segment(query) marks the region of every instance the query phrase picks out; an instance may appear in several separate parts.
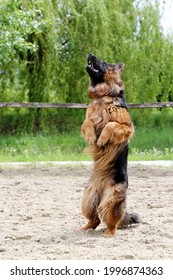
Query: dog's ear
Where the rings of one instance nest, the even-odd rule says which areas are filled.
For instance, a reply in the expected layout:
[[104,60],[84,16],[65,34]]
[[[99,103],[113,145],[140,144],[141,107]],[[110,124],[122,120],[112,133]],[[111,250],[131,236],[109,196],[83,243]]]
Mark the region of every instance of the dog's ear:
[[119,64],[115,64],[115,69],[119,71],[121,74],[123,72],[124,68],[124,63],[117,63]]

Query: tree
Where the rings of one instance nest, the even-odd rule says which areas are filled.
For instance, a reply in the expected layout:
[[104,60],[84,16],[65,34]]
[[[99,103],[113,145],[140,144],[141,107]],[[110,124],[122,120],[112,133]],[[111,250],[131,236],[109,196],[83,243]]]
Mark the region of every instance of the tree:
[[[35,0],[0,0],[0,95],[1,101],[64,102],[88,102],[87,90],[88,80],[85,70],[86,60],[88,53],[92,52],[101,59],[112,63],[125,62],[125,70],[122,77],[125,83],[127,94],[127,101],[137,103],[155,101],[173,101],[173,87],[171,74],[173,66],[171,62],[173,57],[172,46],[172,37],[164,35],[160,23],[159,1],[155,0],[140,1],[128,0]],[[61,119],[63,114],[68,126],[71,119],[81,118],[81,112],[64,110],[58,111],[35,110],[31,109],[25,117],[29,116],[30,130],[39,131],[45,123],[50,122],[50,117],[54,124],[60,119],[59,126],[63,126]],[[20,117],[20,110],[10,110],[12,115],[16,114],[16,120]],[[140,119],[140,111],[134,113],[134,120]],[[142,111],[142,118],[145,114],[147,120],[148,114]]]
[[[16,79],[16,93],[19,89],[21,79],[24,79],[23,86],[20,91],[27,91],[27,95],[25,94],[22,101],[26,100],[32,102],[40,102],[47,99],[48,101],[48,92],[51,82],[52,72],[49,68],[53,66],[53,62],[55,51],[54,47],[55,42],[52,35],[54,20],[52,5],[51,1],[47,0],[42,1],[38,0],[34,1],[30,1],[26,0],[22,1],[18,0],[13,1],[9,0],[5,0],[1,4],[0,8],[1,12],[1,29],[0,44],[1,48],[0,61],[1,68],[6,77],[5,81],[6,83],[6,87],[12,86],[14,79]],[[37,109],[31,113],[35,131],[39,131],[41,122],[41,111]],[[10,78],[13,82],[9,86],[8,76],[10,70]],[[11,98],[13,101],[15,97],[9,95],[7,100]],[[6,100],[5,95],[3,96]]]

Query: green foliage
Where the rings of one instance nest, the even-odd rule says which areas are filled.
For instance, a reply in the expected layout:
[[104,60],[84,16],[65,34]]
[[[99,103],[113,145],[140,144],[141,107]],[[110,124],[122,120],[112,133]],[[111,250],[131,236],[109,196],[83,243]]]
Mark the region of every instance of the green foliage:
[[28,40],[31,34],[39,35],[43,33],[47,30],[52,23],[48,15],[48,12],[50,15],[50,9],[46,9],[46,5],[50,5],[52,1],[46,0],[43,1],[39,0],[34,1],[24,0],[25,1],[17,0],[5,0],[0,2],[0,10],[1,22],[0,20],[1,28],[0,38],[1,50],[0,61],[1,65],[5,65],[10,62],[11,62],[20,55],[25,55],[29,49],[33,53],[38,50],[38,45],[35,43]]
[[[125,62],[125,70],[122,77],[125,83],[127,95],[127,102],[136,103],[162,101],[173,101],[173,85],[172,81],[173,65],[173,52],[172,35],[168,36],[164,34],[160,24],[160,17],[159,2],[155,0],[151,1],[117,0],[39,0],[0,0],[0,101],[37,102],[88,102],[87,90],[88,84],[88,78],[85,71],[86,57],[91,52],[103,60],[110,62]],[[61,132],[73,130],[80,127],[85,112],[79,110],[68,110],[13,109],[0,110],[0,131],[5,133],[10,131],[14,133],[21,131],[37,132],[42,131],[48,132],[56,130]],[[159,111],[135,110],[132,115],[136,125],[163,126],[163,118],[167,119],[168,123],[172,124],[172,111],[167,109]]]
[[131,116],[134,123],[134,124],[137,128],[142,127],[159,128],[163,128],[168,126],[172,127],[173,125],[173,109],[171,108],[164,108],[160,110],[156,109],[136,109],[129,111],[131,112]]

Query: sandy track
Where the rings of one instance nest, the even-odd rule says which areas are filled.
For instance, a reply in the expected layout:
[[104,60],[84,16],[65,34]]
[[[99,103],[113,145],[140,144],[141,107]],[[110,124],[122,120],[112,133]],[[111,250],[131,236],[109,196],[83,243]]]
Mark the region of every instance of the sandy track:
[[103,235],[104,224],[100,225],[96,231],[90,230],[82,233],[74,230],[86,222],[81,213],[80,207],[83,190],[89,178],[91,170],[91,165],[83,165],[49,166],[1,166],[0,174],[1,190],[0,215],[0,259],[115,259],[173,259],[173,167],[154,167],[139,165],[129,166],[128,211],[134,211],[140,215],[142,222],[139,226],[131,227],[127,229],[118,230],[117,235],[112,238],[104,238]]

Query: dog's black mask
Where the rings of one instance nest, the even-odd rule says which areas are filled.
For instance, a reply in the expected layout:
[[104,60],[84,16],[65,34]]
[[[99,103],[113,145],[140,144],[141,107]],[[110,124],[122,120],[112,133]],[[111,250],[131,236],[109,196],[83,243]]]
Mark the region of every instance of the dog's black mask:
[[91,82],[92,86],[96,86],[99,82],[100,83],[104,82],[104,73],[105,73],[107,68],[107,64],[106,62],[102,62],[97,59],[93,54],[89,54],[88,57],[87,61],[88,63],[86,67],[86,71],[87,71],[90,77]]
[[118,71],[120,75],[121,73],[124,69],[124,65],[123,63],[119,63],[113,64],[105,62],[100,61],[99,59],[92,54],[89,54],[87,59],[87,63],[86,70],[88,73],[89,74],[92,86],[94,87],[99,83],[105,82],[104,81],[104,77],[106,72],[109,71]]

